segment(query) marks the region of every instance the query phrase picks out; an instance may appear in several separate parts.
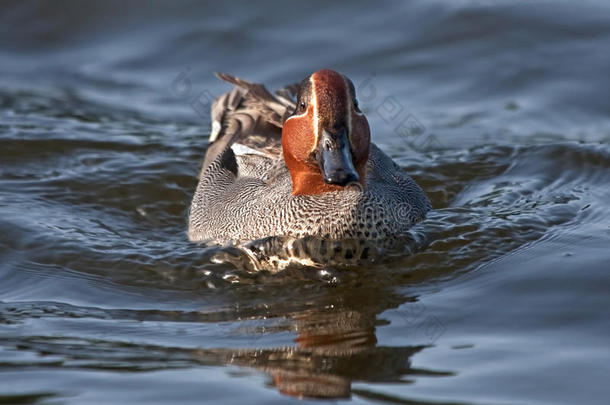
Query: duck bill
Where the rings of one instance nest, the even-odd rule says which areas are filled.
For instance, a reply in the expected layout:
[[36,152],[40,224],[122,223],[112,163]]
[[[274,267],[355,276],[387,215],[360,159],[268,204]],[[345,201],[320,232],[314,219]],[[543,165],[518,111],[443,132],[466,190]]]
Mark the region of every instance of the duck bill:
[[321,140],[320,138],[318,149],[318,162],[324,181],[329,184],[344,186],[352,182],[358,182],[359,176],[354,166],[350,149],[350,143],[348,138],[347,131],[343,128],[334,134],[323,130]]

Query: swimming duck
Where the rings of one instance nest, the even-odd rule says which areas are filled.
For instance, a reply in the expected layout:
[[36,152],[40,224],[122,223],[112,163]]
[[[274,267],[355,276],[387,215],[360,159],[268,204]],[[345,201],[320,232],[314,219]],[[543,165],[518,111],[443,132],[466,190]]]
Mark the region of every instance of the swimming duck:
[[216,99],[212,106],[212,132],[189,213],[188,237],[192,241],[204,241],[218,244],[245,242],[273,236],[296,238],[311,237],[337,241],[349,239],[376,243],[403,235],[431,209],[430,201],[420,187],[388,156],[370,141],[370,130],[366,117],[359,108],[353,83],[345,76],[328,68],[315,72],[297,85],[287,86],[272,94],[264,86],[222,73],[216,74],[219,78],[235,85],[234,89]]

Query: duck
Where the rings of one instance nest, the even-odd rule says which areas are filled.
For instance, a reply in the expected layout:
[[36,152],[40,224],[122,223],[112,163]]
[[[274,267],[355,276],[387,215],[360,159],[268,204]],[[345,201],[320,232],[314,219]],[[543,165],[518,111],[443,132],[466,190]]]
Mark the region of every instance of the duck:
[[234,89],[216,98],[211,107],[212,129],[188,215],[188,237],[191,241],[217,245],[242,244],[264,239],[269,247],[269,238],[287,238],[292,241],[310,239],[332,241],[335,250],[343,250],[344,257],[349,255],[342,247],[341,241],[355,241],[356,245],[380,244],[397,239],[425,217],[432,204],[420,186],[395,162],[372,142],[369,124],[359,106],[353,82],[343,74],[329,69],[320,69],[298,83],[286,86],[272,93],[264,86],[224,73],[216,73],[218,78],[234,85]]

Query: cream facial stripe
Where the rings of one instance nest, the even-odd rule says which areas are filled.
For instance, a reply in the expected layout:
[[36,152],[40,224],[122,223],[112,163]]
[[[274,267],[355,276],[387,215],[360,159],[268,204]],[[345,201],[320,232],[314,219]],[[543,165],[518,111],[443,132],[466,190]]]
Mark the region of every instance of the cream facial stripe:
[[[318,125],[317,98],[315,94],[315,83],[313,79],[313,75],[308,79],[312,86],[312,102],[314,109],[314,135],[315,139],[314,146],[314,151],[316,147],[318,140]],[[298,115],[294,115],[285,120],[287,122],[292,119],[305,117],[309,111],[309,107],[303,113]],[[299,101],[297,99],[297,104]],[[298,109],[298,103],[297,106]]]
[[316,90],[315,81],[313,77],[315,74],[310,77],[309,81],[310,81],[312,88],[312,95],[311,99],[313,104],[314,112],[314,140],[312,152],[316,150],[318,146],[319,138],[319,127],[318,106],[318,102]]
[[[307,109],[304,113],[297,115],[293,115],[286,119],[286,122],[292,119],[296,118],[300,118],[306,116],[308,112],[308,110]],[[298,99],[297,102],[298,104]],[[298,108],[298,105],[297,106]]]

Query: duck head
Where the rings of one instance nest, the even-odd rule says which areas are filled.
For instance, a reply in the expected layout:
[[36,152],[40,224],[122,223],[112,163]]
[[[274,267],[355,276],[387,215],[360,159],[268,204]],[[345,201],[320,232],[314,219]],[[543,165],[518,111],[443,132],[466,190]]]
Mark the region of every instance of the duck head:
[[293,185],[293,195],[308,194],[308,195],[340,190],[349,184],[356,183],[365,184],[366,164],[368,160],[370,145],[370,129],[364,114],[359,110],[353,83],[346,77],[332,70],[324,69],[316,72],[301,82],[297,96],[296,110],[285,121],[282,130],[282,144],[284,159],[291,176]]

